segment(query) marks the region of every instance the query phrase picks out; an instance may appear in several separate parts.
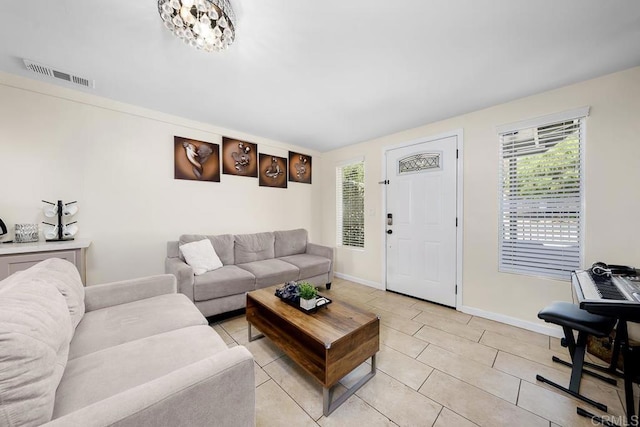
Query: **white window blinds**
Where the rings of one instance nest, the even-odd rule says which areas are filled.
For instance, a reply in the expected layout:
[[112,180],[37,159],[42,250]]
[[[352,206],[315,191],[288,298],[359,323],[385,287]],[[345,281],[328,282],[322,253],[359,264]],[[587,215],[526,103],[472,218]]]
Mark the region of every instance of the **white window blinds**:
[[359,160],[354,162],[336,167],[336,216],[337,244],[340,245],[360,248],[364,248],[364,194],[365,190],[364,181],[364,160]]
[[500,221],[499,271],[542,276],[569,281],[571,271],[580,268],[582,256],[582,222],[583,208],[582,181],[583,177],[582,164],[584,129],[584,118],[588,112],[586,108],[580,117],[575,117],[575,111],[567,118],[554,117],[555,121],[516,129],[499,130],[501,167],[499,172],[500,188]]

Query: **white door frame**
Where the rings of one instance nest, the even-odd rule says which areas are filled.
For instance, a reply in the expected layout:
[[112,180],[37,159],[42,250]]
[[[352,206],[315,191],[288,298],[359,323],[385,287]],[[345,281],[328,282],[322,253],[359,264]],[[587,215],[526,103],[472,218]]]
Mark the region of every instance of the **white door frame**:
[[[386,176],[387,164],[387,151],[395,149],[455,136],[457,141],[458,156],[457,163],[456,214],[458,221],[458,225],[456,229],[456,283],[457,287],[456,302],[456,309],[460,310],[463,304],[463,223],[463,130],[462,128],[442,133],[437,135],[427,136],[396,144],[382,147],[382,170],[384,175],[383,180],[391,179]],[[387,290],[387,274],[386,213],[387,206],[386,188],[382,196],[382,203],[380,229],[382,237],[382,268],[383,287]]]

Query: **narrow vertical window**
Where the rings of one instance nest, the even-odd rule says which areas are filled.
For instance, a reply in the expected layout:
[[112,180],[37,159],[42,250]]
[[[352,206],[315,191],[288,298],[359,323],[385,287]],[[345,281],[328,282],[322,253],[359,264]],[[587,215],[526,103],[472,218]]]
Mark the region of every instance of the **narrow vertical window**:
[[364,175],[365,171],[364,160],[360,160],[345,164],[336,168],[336,210],[337,216],[336,220],[337,240],[338,245],[360,248],[364,248],[365,235],[364,224],[364,202],[365,192]]
[[582,228],[583,200],[582,182],[583,178],[582,162],[585,121],[589,109],[582,109],[566,113],[548,117],[542,123],[524,122],[519,126],[499,130],[501,167],[499,176],[500,182],[500,217],[499,221],[500,243],[499,247],[500,271],[569,280],[571,271],[581,268],[583,232]]

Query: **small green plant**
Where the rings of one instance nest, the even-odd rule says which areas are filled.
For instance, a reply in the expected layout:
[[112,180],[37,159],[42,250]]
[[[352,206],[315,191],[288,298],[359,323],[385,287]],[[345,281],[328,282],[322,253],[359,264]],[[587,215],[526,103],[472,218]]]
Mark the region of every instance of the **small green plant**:
[[311,284],[308,282],[302,282],[298,284],[298,286],[300,298],[304,299],[309,300],[316,298],[318,293],[316,288]]

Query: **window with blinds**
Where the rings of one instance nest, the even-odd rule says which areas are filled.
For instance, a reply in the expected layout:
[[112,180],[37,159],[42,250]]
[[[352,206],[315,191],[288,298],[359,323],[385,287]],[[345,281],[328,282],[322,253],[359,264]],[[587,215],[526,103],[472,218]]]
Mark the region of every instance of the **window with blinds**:
[[340,166],[336,168],[336,210],[337,216],[336,220],[337,240],[338,245],[360,248],[364,248],[364,240],[365,236],[364,223],[364,198],[365,194],[364,175],[364,160],[359,160],[354,162]]
[[582,164],[584,133],[584,120],[588,113],[588,108],[548,117],[555,120],[544,123],[522,122],[522,127],[510,126],[499,130],[501,167],[499,172],[500,188],[500,219],[499,270],[505,272],[540,276],[569,281],[571,271],[580,268],[582,256],[583,177]]

